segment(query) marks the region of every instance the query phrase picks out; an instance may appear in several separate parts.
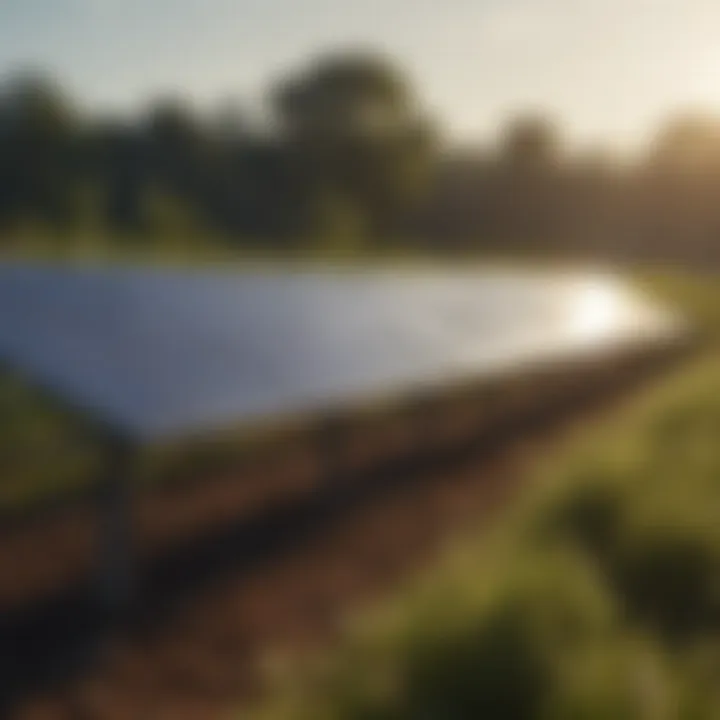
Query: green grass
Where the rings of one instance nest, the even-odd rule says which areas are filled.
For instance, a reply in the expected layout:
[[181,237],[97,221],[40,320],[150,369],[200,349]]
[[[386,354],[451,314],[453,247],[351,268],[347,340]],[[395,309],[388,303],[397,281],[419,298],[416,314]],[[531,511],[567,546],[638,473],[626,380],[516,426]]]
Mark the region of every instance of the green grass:
[[40,501],[67,495],[87,487],[97,475],[101,458],[99,448],[77,416],[53,402],[41,391],[35,389],[20,376],[4,369],[0,374],[0,517],[5,513],[17,512]]
[[495,720],[707,720],[720,717],[720,350],[720,285],[715,278],[650,271],[639,276],[638,285],[680,308],[703,329],[710,340],[708,351],[563,451],[545,459],[525,494],[489,534],[460,539],[439,564],[417,581],[352,622],[338,647],[299,669],[291,663],[273,681],[272,701],[237,716],[268,720],[458,720],[484,718]]
[[720,340],[720,279],[716,273],[700,274],[670,269],[657,269],[637,273],[634,278],[639,289],[669,306],[677,308],[686,314],[706,335],[710,340],[716,343]]
[[326,265],[356,267],[389,267],[401,271],[409,268],[476,266],[573,268],[585,269],[590,261],[585,257],[549,252],[547,248],[508,248],[503,253],[494,249],[503,245],[498,242],[480,242],[466,250],[428,247],[407,238],[389,237],[363,243],[346,245],[340,240],[319,241],[312,238],[279,239],[275,238],[231,238],[208,234],[197,234],[180,237],[144,234],[54,233],[36,228],[27,233],[16,235],[0,235],[0,260],[64,262],[70,263],[151,264],[162,266],[295,267]]

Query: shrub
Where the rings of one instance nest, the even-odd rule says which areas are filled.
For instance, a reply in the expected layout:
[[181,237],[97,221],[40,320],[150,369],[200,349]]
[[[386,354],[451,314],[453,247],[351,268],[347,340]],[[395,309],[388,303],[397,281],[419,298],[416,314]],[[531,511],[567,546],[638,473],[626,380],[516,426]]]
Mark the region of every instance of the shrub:
[[618,589],[632,615],[671,641],[687,640],[717,628],[720,620],[720,544],[716,533],[705,528],[701,522],[692,520],[679,523],[671,517],[642,528],[631,528],[616,561],[615,578]]
[[603,563],[607,562],[614,552],[620,527],[626,507],[626,490],[602,472],[597,472],[573,484],[557,502],[557,506],[551,509],[548,517],[541,520],[543,527],[543,534],[549,538],[571,543]]

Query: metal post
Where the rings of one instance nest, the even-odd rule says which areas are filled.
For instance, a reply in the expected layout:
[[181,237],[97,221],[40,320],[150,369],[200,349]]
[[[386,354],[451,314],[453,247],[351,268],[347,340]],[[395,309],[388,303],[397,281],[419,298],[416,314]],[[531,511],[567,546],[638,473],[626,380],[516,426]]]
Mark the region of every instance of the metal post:
[[100,523],[100,565],[98,575],[98,593],[102,611],[114,619],[128,610],[135,590],[135,582],[133,566],[132,531],[132,498],[131,475],[134,453],[129,443],[121,440],[113,439],[107,445],[105,476],[101,481],[98,507]]
[[324,483],[334,486],[341,481],[344,469],[343,441],[345,437],[346,424],[343,418],[337,415],[327,415],[316,427],[317,439],[317,445],[323,468]]

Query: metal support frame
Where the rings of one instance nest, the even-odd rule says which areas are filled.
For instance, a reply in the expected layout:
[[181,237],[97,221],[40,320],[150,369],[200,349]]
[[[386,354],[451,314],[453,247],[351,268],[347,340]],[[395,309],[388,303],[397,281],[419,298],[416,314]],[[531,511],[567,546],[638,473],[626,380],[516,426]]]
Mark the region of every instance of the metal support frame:
[[106,452],[104,476],[100,481],[98,501],[99,529],[99,566],[97,570],[97,593],[101,611],[110,618],[116,618],[127,612],[133,600],[136,588],[133,554],[132,473],[135,463],[136,450],[129,442],[115,437],[105,441]]
[[337,413],[329,413],[320,419],[315,426],[315,443],[321,462],[321,483],[325,485],[334,486],[342,482],[346,472],[345,456],[344,452],[348,429],[348,422],[346,417]]

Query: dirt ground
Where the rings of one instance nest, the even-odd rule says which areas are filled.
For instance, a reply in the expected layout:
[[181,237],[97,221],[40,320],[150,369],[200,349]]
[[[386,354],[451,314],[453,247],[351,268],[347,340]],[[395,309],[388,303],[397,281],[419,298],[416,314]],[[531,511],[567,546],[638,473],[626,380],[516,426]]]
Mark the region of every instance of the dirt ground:
[[[520,488],[527,469],[543,453],[659,375],[675,357],[663,352],[590,373],[588,367],[560,393],[540,393],[534,402],[513,411],[484,425],[466,406],[441,417],[428,416],[410,432],[401,425],[378,428],[374,442],[347,443],[344,470],[318,484],[318,461],[301,446],[277,454],[282,462],[258,465],[255,477],[219,476],[211,481],[148,493],[136,502],[137,604],[122,621],[109,627],[94,609],[90,593],[98,519],[92,506],[79,506],[0,533],[0,701],[0,713],[14,720],[126,719],[199,720],[222,717],[225,710],[263,691],[263,669],[269,658],[282,653],[298,653],[333,642],[346,617],[428,565],[447,542],[486,523]],[[417,451],[418,431],[431,429],[436,446]],[[395,459],[375,466],[367,459],[379,454]],[[414,453],[405,453],[414,435]]]

